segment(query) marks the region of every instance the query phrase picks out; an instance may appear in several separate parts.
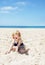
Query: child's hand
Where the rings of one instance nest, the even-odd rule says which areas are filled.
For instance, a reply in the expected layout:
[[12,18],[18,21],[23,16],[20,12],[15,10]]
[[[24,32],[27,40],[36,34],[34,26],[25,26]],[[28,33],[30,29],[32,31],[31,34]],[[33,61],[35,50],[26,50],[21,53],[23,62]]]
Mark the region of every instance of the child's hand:
[[8,51],[4,54],[7,54],[11,52],[9,51],[8,53]]

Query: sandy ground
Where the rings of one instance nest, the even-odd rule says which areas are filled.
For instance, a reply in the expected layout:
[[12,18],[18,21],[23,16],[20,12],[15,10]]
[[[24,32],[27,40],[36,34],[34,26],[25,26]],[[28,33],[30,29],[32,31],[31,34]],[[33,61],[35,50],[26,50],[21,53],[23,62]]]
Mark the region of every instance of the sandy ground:
[[[9,28],[11,29],[7,28],[0,28],[0,65],[45,65],[45,29],[34,29],[28,28],[30,29],[26,28],[28,29],[24,29],[22,28],[20,29],[16,28],[18,29],[14,28]],[[25,55],[25,54],[22,55],[17,52],[11,52],[11,53],[6,55],[5,52],[9,50],[12,44],[12,40],[13,41],[11,36],[13,32],[16,32],[16,30],[19,30],[21,33],[23,41],[26,46],[26,48],[30,48],[29,53],[29,55]]]

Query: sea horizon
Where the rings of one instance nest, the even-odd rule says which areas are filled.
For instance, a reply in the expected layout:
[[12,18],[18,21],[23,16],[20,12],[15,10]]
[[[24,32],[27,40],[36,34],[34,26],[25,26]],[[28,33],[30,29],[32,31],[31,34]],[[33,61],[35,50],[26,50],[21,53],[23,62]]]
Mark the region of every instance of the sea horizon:
[[0,28],[45,28],[45,26],[0,26]]

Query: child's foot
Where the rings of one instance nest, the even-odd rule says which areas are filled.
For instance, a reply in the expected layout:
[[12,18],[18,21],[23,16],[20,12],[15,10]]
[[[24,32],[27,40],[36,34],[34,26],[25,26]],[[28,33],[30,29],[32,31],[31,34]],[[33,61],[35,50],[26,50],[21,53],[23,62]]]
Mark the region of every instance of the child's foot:
[[25,53],[27,55],[29,55],[28,52],[30,49],[27,49]]

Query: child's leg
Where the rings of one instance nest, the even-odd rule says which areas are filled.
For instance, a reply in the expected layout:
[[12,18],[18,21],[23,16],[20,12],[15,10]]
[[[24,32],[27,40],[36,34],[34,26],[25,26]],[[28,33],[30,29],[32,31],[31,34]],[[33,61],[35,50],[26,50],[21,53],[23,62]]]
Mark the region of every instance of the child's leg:
[[16,51],[16,48],[12,48],[12,51]]
[[28,51],[31,49],[27,49],[26,51],[25,49],[25,54],[28,55]]
[[26,50],[25,48],[19,48],[18,51],[19,53],[28,55],[28,53],[29,49]]
[[11,48],[9,52],[8,53],[12,52],[10,51],[15,51],[16,49],[15,48]]

